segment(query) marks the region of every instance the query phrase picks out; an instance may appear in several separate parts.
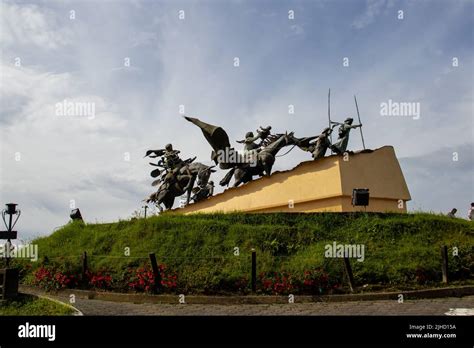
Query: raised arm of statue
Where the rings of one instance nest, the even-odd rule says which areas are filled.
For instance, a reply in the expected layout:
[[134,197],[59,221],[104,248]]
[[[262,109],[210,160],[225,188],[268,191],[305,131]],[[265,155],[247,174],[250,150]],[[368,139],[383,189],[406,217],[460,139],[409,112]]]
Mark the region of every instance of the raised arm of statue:
[[260,131],[257,131],[257,135],[253,137],[246,138],[245,142],[248,143],[252,143],[261,138],[262,136],[262,135]]
[[[165,151],[164,149],[160,149],[158,150],[147,150],[145,156],[143,157],[148,157],[155,158],[163,155]],[[153,155],[153,156],[150,155],[154,154]]]

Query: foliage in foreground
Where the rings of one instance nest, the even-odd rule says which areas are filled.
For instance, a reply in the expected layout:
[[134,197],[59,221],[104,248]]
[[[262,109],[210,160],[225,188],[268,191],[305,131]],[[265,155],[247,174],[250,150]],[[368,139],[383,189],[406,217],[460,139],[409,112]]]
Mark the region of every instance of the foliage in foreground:
[[0,304],[0,316],[36,316],[69,315],[73,314],[73,310],[67,306],[42,298],[36,298],[32,296],[22,296],[14,300],[9,300]]

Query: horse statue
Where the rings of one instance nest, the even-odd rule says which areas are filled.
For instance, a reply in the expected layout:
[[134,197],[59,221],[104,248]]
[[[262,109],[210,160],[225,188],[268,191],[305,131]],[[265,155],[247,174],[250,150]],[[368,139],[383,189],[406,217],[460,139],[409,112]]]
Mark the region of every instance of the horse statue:
[[161,213],[163,211],[162,204],[164,205],[166,209],[171,209],[176,198],[185,194],[187,195],[186,201],[186,205],[190,203],[191,194],[197,178],[197,186],[205,186],[209,181],[211,173],[216,171],[212,168],[215,166],[208,166],[201,163],[197,162],[188,164],[179,169],[175,176],[169,182],[164,182],[163,179],[158,179],[153,182],[151,186],[155,186],[161,183],[157,191],[149,196],[145,201],[147,203],[153,202],[159,209]]
[[273,140],[268,143],[269,144],[256,154],[256,161],[253,165],[248,163],[235,165],[226,175],[220,182],[220,186],[228,186],[231,178],[234,175],[234,182],[233,186],[235,187],[253,180],[253,176],[270,176],[275,160],[277,154],[283,147],[294,144],[292,137],[293,133],[287,134],[279,134],[274,136]]
[[206,139],[213,149],[211,158],[222,169],[231,169],[220,182],[220,186],[227,186],[234,175],[234,187],[252,180],[254,176],[270,176],[277,153],[284,147],[290,145],[295,145],[295,139],[293,136],[293,132],[285,134],[277,134],[273,135],[267,134],[266,138],[262,140],[263,149],[254,152],[256,159],[251,163],[247,162],[239,163],[222,160],[220,153],[227,153],[235,150],[231,148],[227,133],[220,127],[203,122],[198,119],[185,116],[185,119],[199,127],[203,133]]

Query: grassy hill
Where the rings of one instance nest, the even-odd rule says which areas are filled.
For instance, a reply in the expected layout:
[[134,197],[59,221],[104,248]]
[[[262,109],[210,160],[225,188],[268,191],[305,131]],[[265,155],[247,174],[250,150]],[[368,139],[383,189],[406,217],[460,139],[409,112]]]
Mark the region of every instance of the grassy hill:
[[[87,250],[90,268],[95,271],[101,270],[103,274],[110,274],[114,280],[108,287],[124,290],[128,281],[127,274],[130,270],[149,263],[148,254],[154,252],[159,263],[167,266],[167,272],[177,275],[176,291],[200,293],[247,292],[251,266],[250,257],[251,249],[256,248],[259,279],[259,289],[265,293],[306,292],[325,292],[342,291],[345,283],[342,259],[324,258],[325,245],[334,243],[361,244],[365,246],[365,262],[351,261],[356,283],[395,288],[409,288],[439,284],[441,277],[440,247],[446,244],[449,248],[449,269],[451,278],[460,282],[468,282],[474,276],[474,224],[464,220],[429,214],[372,214],[368,213],[346,214],[328,213],[306,214],[217,214],[185,216],[170,213],[146,219],[135,219],[106,224],[95,224],[69,223],[49,236],[35,240],[39,248],[40,260],[47,256],[47,265],[66,272],[80,274],[82,252]],[[453,247],[458,248],[458,256],[452,256]],[[41,261],[33,265],[32,271],[41,266]],[[240,255],[235,255],[237,246]]]

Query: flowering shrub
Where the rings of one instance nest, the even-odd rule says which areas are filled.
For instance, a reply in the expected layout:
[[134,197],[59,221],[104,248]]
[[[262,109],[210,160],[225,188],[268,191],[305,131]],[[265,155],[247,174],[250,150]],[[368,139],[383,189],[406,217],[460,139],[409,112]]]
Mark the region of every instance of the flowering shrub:
[[243,277],[236,280],[233,286],[234,289],[239,292],[247,292],[249,289],[249,280],[245,277]]
[[262,273],[259,275],[260,279],[261,287],[263,292],[269,294],[287,294],[295,289],[295,281],[294,277],[290,274],[286,272],[271,272],[273,273],[265,274]]
[[416,282],[419,284],[427,284],[438,278],[437,274],[431,270],[426,269],[421,267],[417,267],[415,271],[414,277]]
[[33,281],[34,285],[42,288],[48,291],[53,290],[58,290],[64,288],[72,288],[77,286],[78,282],[78,278],[74,275],[62,272],[62,271],[52,267],[48,267],[42,266],[33,273],[34,277]]
[[[139,292],[153,292],[155,284],[155,279],[154,274],[152,270],[146,267],[143,267],[136,270],[129,270],[129,277],[128,285],[129,289]],[[161,278],[160,284],[164,290],[171,290],[177,288],[177,276],[174,274],[169,274],[166,270],[166,265],[159,265],[159,271]]]
[[263,293],[276,295],[293,293],[323,293],[339,287],[341,285],[330,281],[328,274],[321,269],[314,269],[316,270],[305,271],[302,278],[287,272],[274,272],[265,274],[261,273],[259,277],[261,289]]
[[[87,271],[85,280],[81,275],[76,275],[71,271],[65,271],[56,266],[47,265],[40,267],[33,272],[32,284],[48,291],[66,288],[76,288],[80,286],[85,286],[96,289],[153,293],[155,289],[155,278],[151,267],[130,268],[120,275],[111,273],[103,270],[97,272]],[[291,273],[287,271],[261,273],[257,281],[257,288],[259,292],[270,295],[303,294],[318,294],[329,293],[341,286],[325,272],[321,267],[301,273]],[[177,288],[177,275],[169,271],[165,265],[159,265],[161,291],[170,292]],[[250,282],[248,277],[240,277],[228,283],[228,290],[247,294],[250,290]],[[418,281],[424,281],[425,274],[420,270],[416,275]],[[76,274],[81,272],[76,268]]]
[[322,293],[335,288],[336,288],[340,285],[334,284],[330,281],[329,276],[325,271],[320,268],[309,271],[304,272],[302,291],[314,293],[317,292]]
[[98,271],[100,272],[95,273],[95,274],[87,270],[86,275],[89,285],[97,289],[110,289],[112,285],[112,276],[109,274],[103,274],[103,272]]

